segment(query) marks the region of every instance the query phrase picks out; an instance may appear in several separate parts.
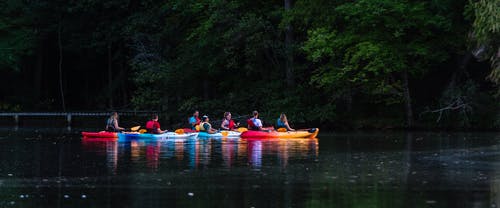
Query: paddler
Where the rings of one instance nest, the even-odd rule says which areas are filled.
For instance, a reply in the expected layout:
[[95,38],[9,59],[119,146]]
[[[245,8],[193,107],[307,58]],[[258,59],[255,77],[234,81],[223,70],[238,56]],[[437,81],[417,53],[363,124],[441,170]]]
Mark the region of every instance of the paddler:
[[237,123],[234,122],[231,118],[231,113],[229,112],[225,112],[224,115],[224,117],[221,124],[221,129],[228,130],[233,130],[237,127],[239,126],[239,122]]
[[160,123],[158,121],[158,116],[157,114],[153,114],[151,118],[152,118],[151,120],[146,123],[146,128],[148,133],[155,134],[161,134],[167,132],[167,130],[161,130]]
[[109,118],[107,119],[106,124],[105,130],[109,132],[120,132],[124,130],[125,130],[125,128],[119,127],[118,123],[118,119],[119,117],[117,112],[112,112]]
[[288,131],[294,131],[294,129],[290,127],[290,126],[287,120],[286,114],[282,113],[281,113],[280,117],[277,120],[277,126],[278,130],[280,128],[284,128]]
[[217,130],[212,128],[211,123],[210,125],[208,116],[204,115],[201,120],[203,122],[200,125],[200,132],[206,132],[210,134],[218,133],[217,132]]
[[196,127],[198,125],[200,125],[201,119],[200,121],[199,115],[199,111],[195,110],[197,111],[194,111],[193,116],[188,119],[189,124],[191,125],[191,129],[193,130],[197,130]]
[[252,112],[253,116],[253,117],[247,120],[248,128],[250,130],[255,130],[262,131],[263,129],[262,121],[258,118],[259,116],[258,110],[257,112],[256,110]]

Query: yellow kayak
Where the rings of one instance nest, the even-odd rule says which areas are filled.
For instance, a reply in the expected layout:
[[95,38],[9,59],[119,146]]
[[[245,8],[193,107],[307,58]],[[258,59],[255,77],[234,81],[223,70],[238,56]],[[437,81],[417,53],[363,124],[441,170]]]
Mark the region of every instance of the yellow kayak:
[[251,130],[243,132],[241,135],[242,138],[314,138],[318,135],[319,131],[319,128],[311,128],[313,129],[305,130],[288,131],[284,132],[270,131],[271,132],[263,131],[255,131]]

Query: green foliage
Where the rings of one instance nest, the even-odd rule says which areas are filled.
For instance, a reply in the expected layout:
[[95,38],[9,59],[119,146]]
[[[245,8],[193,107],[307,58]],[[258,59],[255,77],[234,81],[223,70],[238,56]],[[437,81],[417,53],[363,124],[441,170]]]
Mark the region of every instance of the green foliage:
[[[500,43],[499,39],[500,35],[500,0],[479,0],[477,1],[471,1],[469,6],[473,11],[473,22],[472,26],[473,30],[473,43],[477,49],[475,52],[475,57],[488,57],[491,62],[492,70],[488,78],[499,86],[500,82],[500,60],[499,56],[500,50]],[[498,95],[500,95],[500,89],[499,87]]]
[[34,41],[35,37],[35,32],[31,26],[31,19],[25,14],[28,12],[25,8],[26,4],[22,1],[9,0],[0,3],[0,68],[19,70],[20,62],[23,57],[33,54]]
[[[400,74],[404,69],[416,76],[424,74],[434,65],[447,60],[449,56],[449,48],[454,48],[459,37],[451,31],[453,24],[452,20],[432,9],[429,3],[393,0],[376,1],[372,0],[359,1],[342,3],[337,6],[332,16],[330,25],[338,25],[337,28],[333,26],[313,28],[308,31],[308,38],[302,48],[309,60],[317,63],[318,67],[311,79],[311,84],[321,88],[341,93],[346,91],[342,88],[354,89],[357,93],[371,97],[375,96],[377,101],[381,101],[389,105],[403,101]],[[334,97],[338,96],[333,92]]]

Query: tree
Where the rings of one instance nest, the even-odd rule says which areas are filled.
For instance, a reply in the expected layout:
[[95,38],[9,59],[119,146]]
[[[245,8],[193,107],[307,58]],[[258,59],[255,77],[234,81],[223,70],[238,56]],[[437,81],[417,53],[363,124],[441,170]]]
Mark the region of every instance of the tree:
[[420,2],[389,0],[380,1],[368,0],[363,0],[354,2],[341,3],[334,10],[331,25],[314,28],[309,31],[309,38],[305,43],[303,48],[310,60],[320,65],[312,78],[312,82],[327,88],[343,88],[347,86],[359,93],[378,97],[388,104],[403,102],[405,107],[406,122],[410,128],[413,122],[413,112],[410,81],[412,77],[425,73],[433,64],[445,61],[449,57],[446,49],[454,46],[454,40],[450,34],[452,26],[452,20],[434,10],[429,3]]
[[473,16],[472,35],[472,39],[471,43],[473,47],[473,54],[481,60],[489,59],[491,63],[491,72],[488,78],[497,84],[500,84],[500,39],[499,41],[500,33],[500,0],[478,0],[476,1],[470,1],[469,7],[472,11],[470,15]]
[[35,32],[32,28],[30,23],[31,21],[28,10],[26,8],[26,4],[22,1],[9,0],[0,2],[0,68],[9,69],[20,70],[22,58],[33,53],[33,49],[35,44]]

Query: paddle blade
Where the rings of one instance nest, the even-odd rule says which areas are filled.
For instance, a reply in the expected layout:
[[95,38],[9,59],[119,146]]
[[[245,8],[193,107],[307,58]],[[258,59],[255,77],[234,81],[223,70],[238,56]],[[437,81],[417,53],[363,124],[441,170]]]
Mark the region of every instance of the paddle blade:
[[278,128],[277,131],[280,132],[287,132],[287,129],[285,128]]
[[241,133],[248,131],[248,129],[244,127],[241,127],[236,130]]
[[184,134],[185,133],[183,129],[178,129],[174,131],[176,132],[174,133],[179,134]]
[[141,126],[133,126],[135,127],[131,127],[130,130],[133,131],[138,131],[139,130]]

